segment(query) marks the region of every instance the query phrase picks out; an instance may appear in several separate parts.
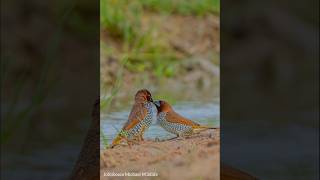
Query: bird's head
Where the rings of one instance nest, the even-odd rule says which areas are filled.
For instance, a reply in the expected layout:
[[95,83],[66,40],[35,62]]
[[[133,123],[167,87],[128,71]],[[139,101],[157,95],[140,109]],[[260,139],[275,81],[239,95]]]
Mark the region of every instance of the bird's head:
[[146,89],[142,89],[138,91],[135,96],[135,101],[138,102],[153,102],[152,96],[150,92]]
[[163,112],[168,112],[172,111],[172,108],[170,104],[165,101],[161,100],[157,100],[159,101],[154,101],[155,106],[157,107],[158,113]]

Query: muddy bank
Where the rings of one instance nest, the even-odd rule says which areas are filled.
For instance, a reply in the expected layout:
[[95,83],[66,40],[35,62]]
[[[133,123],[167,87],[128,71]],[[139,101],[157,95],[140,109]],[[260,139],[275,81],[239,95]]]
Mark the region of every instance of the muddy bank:
[[[158,176],[152,178],[157,179],[219,179],[220,169],[220,134],[219,130],[209,130],[185,139],[180,139],[168,140],[159,142],[148,140],[138,145],[134,145],[130,147],[126,146],[119,146],[112,149],[106,149],[101,153],[100,162],[101,169],[100,174],[101,179],[119,179],[119,177],[113,177],[103,176],[109,173],[122,173],[129,172],[133,173],[150,172],[156,173]],[[131,179],[134,177],[121,177],[123,178]],[[146,179],[150,179],[150,177],[143,177]]]

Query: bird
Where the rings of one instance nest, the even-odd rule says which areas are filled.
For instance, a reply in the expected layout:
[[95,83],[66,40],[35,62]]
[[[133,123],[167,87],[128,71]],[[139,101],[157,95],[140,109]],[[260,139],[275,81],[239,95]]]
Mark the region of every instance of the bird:
[[[96,99],[92,113],[92,118],[91,125],[89,129],[83,145],[80,152],[78,159],[75,164],[70,177],[68,178],[71,180],[85,179],[88,180],[100,180],[100,143],[99,139],[100,131],[100,99]],[[227,165],[222,162],[221,167],[221,179],[230,180],[256,180],[259,179],[250,174],[239,169]]]
[[154,101],[155,106],[156,106],[158,111],[157,116],[157,120],[161,127],[165,129],[167,131],[174,134],[178,137],[184,137],[192,135],[208,129],[216,129],[215,127],[203,126],[193,121],[182,116],[173,110],[172,106],[167,102],[162,100],[157,100],[159,101]]
[[121,143],[123,139],[126,140],[128,145],[132,145],[132,142],[137,142],[144,141],[143,137],[144,133],[150,126],[153,121],[156,121],[157,115],[157,110],[153,102],[152,96],[150,92],[146,89],[140,89],[135,95],[134,103],[133,105],[127,121],[121,130],[113,141],[111,145],[111,148]]

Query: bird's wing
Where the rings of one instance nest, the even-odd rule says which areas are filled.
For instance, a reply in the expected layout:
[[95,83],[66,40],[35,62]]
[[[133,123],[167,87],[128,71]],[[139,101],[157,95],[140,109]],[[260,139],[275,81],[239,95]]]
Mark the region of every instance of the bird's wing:
[[143,103],[137,103],[133,105],[132,109],[127,122],[126,123],[123,128],[124,130],[128,130],[132,128],[142,120],[146,117],[147,113],[147,109],[145,108]]
[[200,126],[199,124],[192,121],[184,117],[173,111],[169,112],[168,112],[166,116],[167,121],[174,123],[179,123],[190,126]]

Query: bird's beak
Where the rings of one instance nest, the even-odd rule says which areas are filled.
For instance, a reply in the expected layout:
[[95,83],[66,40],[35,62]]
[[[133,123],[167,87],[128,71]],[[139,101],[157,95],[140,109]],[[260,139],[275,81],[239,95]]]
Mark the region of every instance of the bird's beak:
[[158,100],[153,102],[158,109],[160,106],[160,101]]

